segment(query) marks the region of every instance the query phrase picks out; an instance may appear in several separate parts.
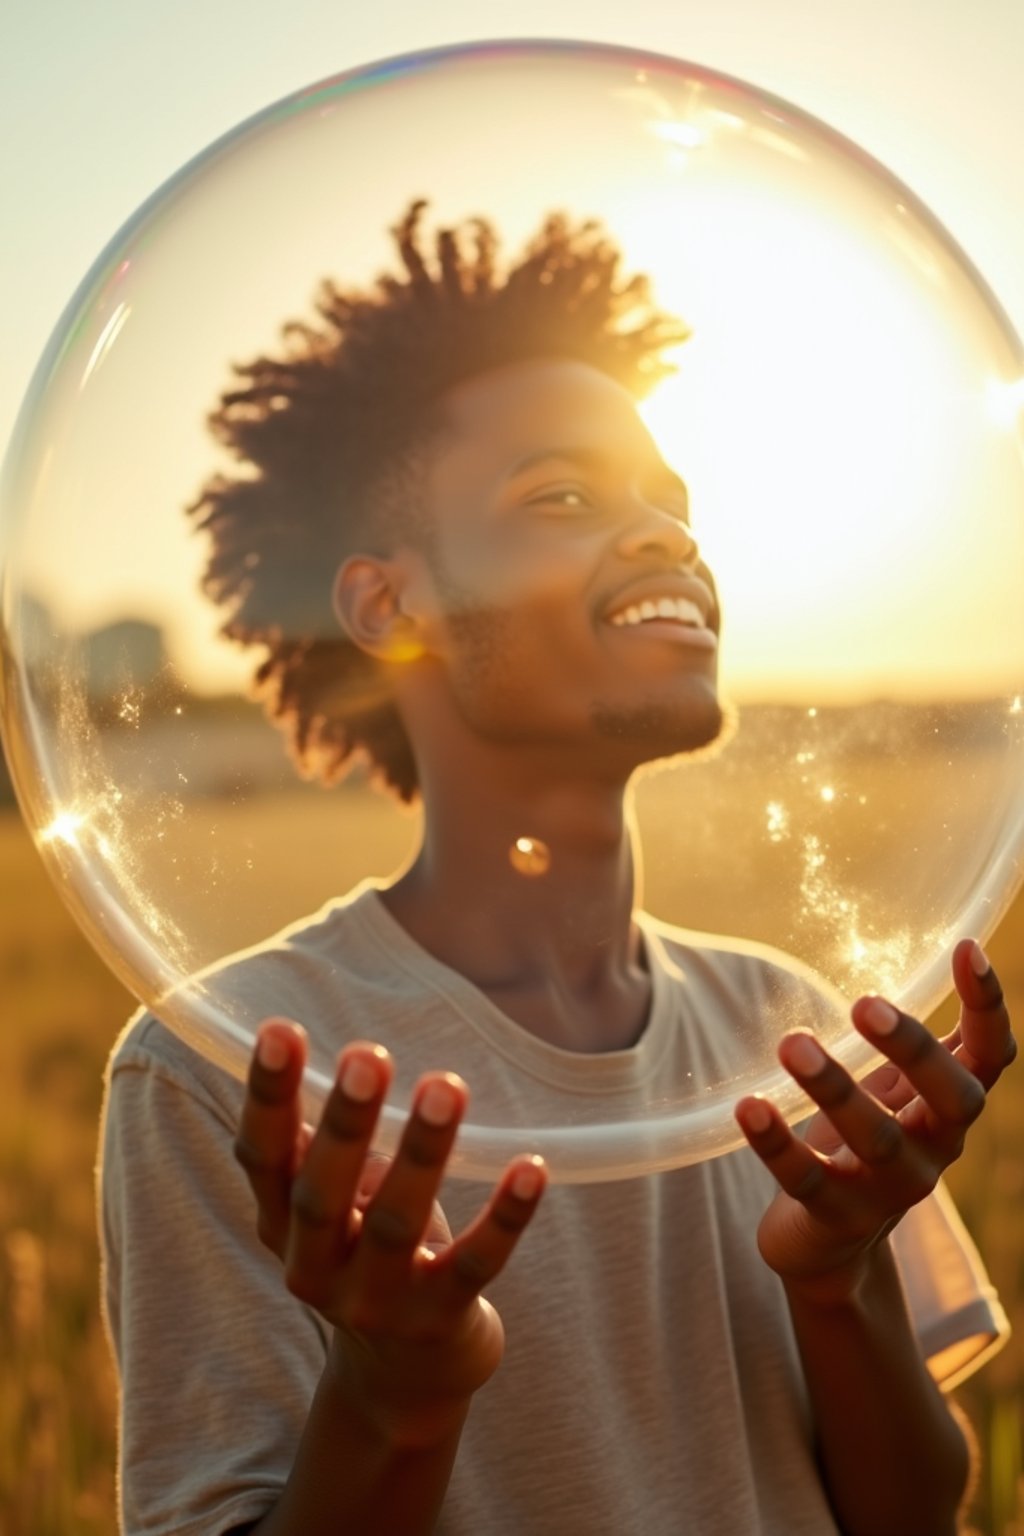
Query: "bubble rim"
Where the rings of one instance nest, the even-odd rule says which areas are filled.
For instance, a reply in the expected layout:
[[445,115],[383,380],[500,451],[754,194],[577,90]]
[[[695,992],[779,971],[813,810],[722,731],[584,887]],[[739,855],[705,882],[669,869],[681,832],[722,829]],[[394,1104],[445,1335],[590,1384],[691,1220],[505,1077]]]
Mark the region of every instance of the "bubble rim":
[[[35,367],[13,425],[0,470],[0,735],[20,811],[57,891],[106,964],[138,996],[137,975],[118,948],[116,964],[96,936],[103,931],[103,913],[90,912],[59,860],[39,842],[36,812],[48,786],[30,772],[39,751],[32,729],[24,733],[33,750],[15,751],[14,717],[31,714],[21,702],[23,681],[11,641],[13,529],[17,527],[15,484],[30,451],[37,411],[60,376],[97,303],[115,291],[129,253],[139,248],[172,211],[174,204],[222,162],[286,118],[339,102],[350,93],[393,86],[407,76],[480,62],[545,62],[560,58],[597,63],[701,82],[721,93],[741,95],[748,111],[752,100],[784,126],[807,131],[839,157],[855,162],[865,177],[888,187],[946,252],[986,308],[1023,372],[1024,345],[998,296],[959,241],[926,203],[878,158],[812,112],[748,80],[673,55],[591,39],[484,37],[376,59],[328,76],[277,99],[224,132],[165,179],[114,232],[66,302]],[[725,1085],[711,1093],[706,1110],[656,1116],[642,1122],[566,1128],[501,1129],[464,1124],[449,1171],[457,1177],[472,1179],[494,1175],[514,1151],[546,1147],[560,1183],[612,1180],[673,1168],[725,1154],[744,1144],[742,1132],[721,1111]],[[1012,841],[993,862],[987,888],[1002,871],[1002,894],[996,902],[979,890],[964,917],[964,926],[984,942],[1004,915],[1024,881],[1024,805]],[[741,1091],[769,1091],[790,1124],[808,1114],[811,1104],[780,1069]],[[884,1058],[853,1031],[833,1052],[860,1076]],[[253,1043],[226,1019],[224,1066],[241,1078]],[[934,978],[949,964],[944,954],[918,968],[907,984],[919,993],[940,991]],[[331,1083],[314,1067],[306,1073],[307,1104],[321,1106]],[[392,1149],[405,1113],[389,1107],[384,1113],[380,1144]],[[673,1149],[662,1157],[638,1156],[637,1147],[650,1140]],[[585,1142],[591,1147],[582,1158],[576,1154]]]

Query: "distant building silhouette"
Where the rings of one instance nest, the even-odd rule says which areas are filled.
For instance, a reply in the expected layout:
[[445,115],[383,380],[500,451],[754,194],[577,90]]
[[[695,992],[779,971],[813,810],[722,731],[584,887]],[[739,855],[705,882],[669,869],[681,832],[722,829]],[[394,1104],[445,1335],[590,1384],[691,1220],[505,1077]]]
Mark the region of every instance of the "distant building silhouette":
[[18,635],[23,654],[30,663],[43,656],[52,648],[55,631],[55,626],[51,611],[45,603],[31,592],[24,592],[21,597],[18,624]]
[[[134,714],[124,715],[126,695],[134,702],[159,683],[163,691],[179,686],[171,673],[162,629],[146,620],[125,617],[79,637],[62,630],[45,603],[31,593],[23,593],[17,619],[17,644],[32,680],[30,687],[36,698],[55,698],[55,677],[67,660],[74,668],[74,687],[86,696],[92,718],[101,725],[134,720]],[[0,805],[10,804],[14,798],[8,767],[0,754]],[[70,647],[65,655],[62,644]]]
[[85,636],[82,643],[86,687],[90,698],[97,701],[112,700],[127,690],[134,692],[146,689],[166,668],[168,659],[163,632],[158,626],[143,620],[127,618],[107,625]]

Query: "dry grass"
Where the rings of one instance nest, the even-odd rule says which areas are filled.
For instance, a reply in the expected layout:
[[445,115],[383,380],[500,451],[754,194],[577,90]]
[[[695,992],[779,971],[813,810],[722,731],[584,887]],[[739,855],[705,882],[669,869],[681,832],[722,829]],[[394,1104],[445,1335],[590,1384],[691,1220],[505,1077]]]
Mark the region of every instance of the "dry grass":
[[129,999],[80,937],[53,892],[19,823],[8,812],[0,823],[0,984],[5,1026],[0,1038],[0,1360],[0,1533],[4,1536],[89,1536],[113,1532],[114,1385],[99,1318],[92,1176],[103,1064],[115,1030],[126,1015]]
[[[99,1320],[92,1183],[95,1134],[104,1056],[132,1003],[78,934],[52,890],[20,824],[10,812],[0,817],[0,982],[5,1028],[0,1037],[0,1357],[0,1536],[97,1536],[114,1531],[114,1387]],[[951,1181],[964,1216],[981,1247],[1020,1336],[1024,1338],[1024,1249],[1016,1224],[1024,1176],[1024,1090],[1018,1073],[1003,1084]],[[961,1394],[983,1442],[986,1460],[973,1526],[987,1536],[1024,1536],[1024,1504],[1021,1499],[1021,1350],[1013,1343]],[[1018,903],[990,947],[1016,1008],[1024,1018],[1024,904]]]

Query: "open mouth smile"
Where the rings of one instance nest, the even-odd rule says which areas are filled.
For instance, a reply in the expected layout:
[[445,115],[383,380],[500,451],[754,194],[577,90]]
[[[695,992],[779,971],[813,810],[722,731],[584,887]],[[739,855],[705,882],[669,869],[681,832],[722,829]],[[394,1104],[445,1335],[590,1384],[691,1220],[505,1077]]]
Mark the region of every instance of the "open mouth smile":
[[607,616],[607,622],[616,628],[631,630],[642,636],[663,639],[708,650],[717,648],[717,635],[709,626],[707,611],[701,603],[688,596],[652,593],[614,608]]

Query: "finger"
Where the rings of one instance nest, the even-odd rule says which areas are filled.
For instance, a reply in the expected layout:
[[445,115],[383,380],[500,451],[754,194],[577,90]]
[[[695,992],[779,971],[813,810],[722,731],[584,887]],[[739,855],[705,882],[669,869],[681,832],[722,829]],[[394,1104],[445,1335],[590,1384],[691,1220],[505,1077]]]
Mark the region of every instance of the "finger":
[[304,1121],[300,1126],[295,1142],[292,1172],[292,1178],[296,1175],[304,1162],[306,1154],[313,1139],[314,1131],[313,1127]]
[[358,1209],[364,1209],[381,1185],[393,1159],[389,1156],[371,1149],[366,1156],[360,1175],[354,1203]]
[[[355,1205],[358,1210],[364,1210],[380,1187],[393,1160],[390,1156],[370,1151],[364,1164],[355,1198]],[[427,1229],[421,1241],[422,1246],[439,1249],[447,1246],[452,1240],[452,1233],[444,1212],[435,1199]]]
[[841,1064],[828,1055],[811,1033],[799,1031],[786,1036],[780,1044],[779,1054],[781,1062],[823,1112],[846,1146],[863,1164],[874,1169],[885,1167],[909,1174],[919,1161],[896,1117],[861,1087]]
[[429,1225],[437,1193],[468,1097],[465,1083],[455,1075],[437,1073],[422,1078],[414,1093],[412,1112],[392,1162],[380,1186],[363,1213],[359,1243],[353,1258],[352,1285],[359,1298],[357,1308],[364,1327],[371,1327],[371,1316],[382,1315],[408,1279],[411,1267]]
[[916,1097],[916,1091],[896,1066],[888,1061],[873,1070],[861,1080],[863,1089],[894,1113],[903,1107],[912,1099]]
[[257,1226],[262,1242],[281,1254],[288,1230],[290,1189],[301,1122],[299,1091],[306,1058],[306,1037],[301,1027],[285,1019],[271,1019],[260,1026],[248,1076],[247,1089],[233,1151],[244,1170],[257,1201]]
[[952,1054],[923,1024],[898,1010],[881,997],[860,998],[853,1006],[852,1017],[857,1028],[896,1065],[931,1113],[935,1123],[960,1134],[978,1117],[984,1107],[985,1093],[983,1085],[964,1063],[961,1056]]
[[535,1213],[547,1184],[547,1170],[541,1158],[532,1155],[510,1165],[484,1210],[447,1250],[434,1268],[439,1294],[455,1309],[467,1306],[501,1272]]
[[392,1076],[391,1058],[383,1048],[367,1042],[355,1042],[340,1053],[334,1082],[292,1188],[286,1259],[286,1280],[292,1292],[313,1305],[325,1305],[333,1290],[337,1267],[345,1253],[350,1235],[350,1214],[356,1200],[374,1129]]
[[[986,1086],[990,1087],[1006,1064],[1014,1060],[1017,1048],[1010,1031],[1010,1023],[998,980],[981,946],[972,940],[963,940],[953,953],[953,974],[961,1000],[961,1016],[955,1028],[939,1039],[941,1047],[954,1056]],[[863,1086],[895,1113],[917,1098],[917,1090],[897,1067],[888,1062],[863,1079]],[[963,1029],[966,1022],[969,1035],[979,1013],[982,1017],[982,1046],[989,1056],[987,1068],[971,1050],[964,1048]],[[990,1027],[994,1014],[996,1029]]]
[[983,949],[974,939],[960,941],[954,950],[952,963],[954,980],[961,1003],[959,1026],[960,1043],[959,1060],[987,1089],[995,1083],[1006,1066],[1014,1060],[1017,1050],[1001,985]]
[[786,1193],[811,1209],[828,1204],[829,1162],[796,1136],[770,1101],[758,1095],[744,1098],[735,1107],[736,1118],[749,1144]]

